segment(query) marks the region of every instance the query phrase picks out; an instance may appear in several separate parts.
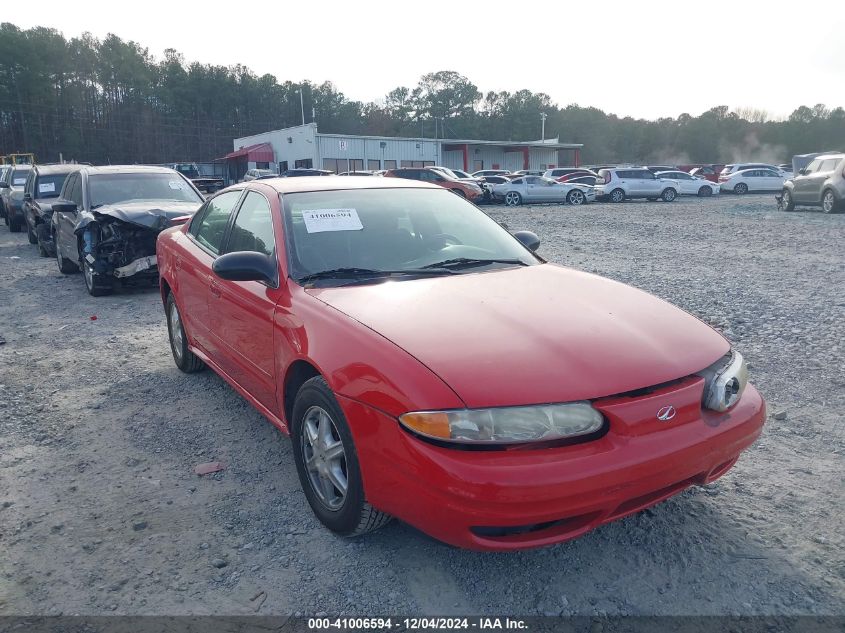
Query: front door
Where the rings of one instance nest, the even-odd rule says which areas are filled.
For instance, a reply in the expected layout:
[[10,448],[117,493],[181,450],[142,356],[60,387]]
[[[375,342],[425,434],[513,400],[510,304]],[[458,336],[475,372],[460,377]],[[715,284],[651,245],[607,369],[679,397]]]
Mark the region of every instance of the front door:
[[212,276],[211,269],[214,261],[220,252],[232,213],[243,193],[243,190],[233,190],[218,195],[209,200],[196,214],[183,241],[183,247],[175,255],[176,282],[178,286],[179,307],[186,331],[191,341],[215,357],[217,351],[209,333],[210,327],[208,309],[208,290]]
[[[218,352],[217,357],[225,372],[273,413],[279,414],[276,398],[276,380],[274,368],[274,310],[282,291],[275,287],[256,281],[235,282],[221,279],[213,275],[209,285],[208,304],[210,332]],[[248,191],[237,211],[224,247],[223,253],[248,251],[256,252],[276,260],[278,251],[274,236],[274,220],[279,221],[281,216],[278,208],[273,212],[269,199],[257,191]],[[273,198],[278,205],[278,196]]]

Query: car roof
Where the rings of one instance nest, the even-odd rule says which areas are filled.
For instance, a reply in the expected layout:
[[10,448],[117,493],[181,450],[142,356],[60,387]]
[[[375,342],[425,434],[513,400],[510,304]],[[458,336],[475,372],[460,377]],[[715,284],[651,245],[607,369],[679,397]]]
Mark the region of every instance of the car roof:
[[[300,179],[282,178],[261,180],[259,184],[271,187],[281,194],[304,192],[361,189],[388,189],[411,188],[424,188],[441,190],[445,188],[433,184],[420,181],[397,178],[355,178],[325,177],[323,178],[304,178]],[[253,183],[247,183],[248,187]]]
[[65,165],[36,165],[34,168],[41,174],[47,175],[52,174],[59,174],[66,173],[68,174],[81,169],[82,166],[75,164],[69,164]]
[[90,174],[128,173],[155,173],[172,174],[174,170],[166,167],[142,165],[111,165],[107,166],[87,166],[80,169]]
[[814,160],[836,159],[840,159],[845,157],[845,153],[833,153],[817,156]]

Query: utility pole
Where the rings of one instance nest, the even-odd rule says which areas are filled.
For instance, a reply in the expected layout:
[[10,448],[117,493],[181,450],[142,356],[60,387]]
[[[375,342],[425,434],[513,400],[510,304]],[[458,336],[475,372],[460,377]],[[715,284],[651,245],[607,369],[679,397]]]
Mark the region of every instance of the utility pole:
[[545,123],[547,116],[547,114],[543,112],[540,113],[541,121],[541,140],[544,141],[545,139]]
[[302,124],[304,127],[305,123],[304,108],[304,104],[303,91],[301,86],[300,85],[299,92],[300,95],[301,109]]

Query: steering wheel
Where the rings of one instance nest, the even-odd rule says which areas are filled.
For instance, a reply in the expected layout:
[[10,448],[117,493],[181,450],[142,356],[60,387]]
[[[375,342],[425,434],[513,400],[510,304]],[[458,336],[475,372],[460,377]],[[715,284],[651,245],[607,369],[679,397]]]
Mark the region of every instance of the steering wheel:
[[454,245],[463,245],[462,241],[454,235],[446,233],[439,233],[426,237],[424,241],[427,248],[431,250],[441,250],[446,246],[451,244]]

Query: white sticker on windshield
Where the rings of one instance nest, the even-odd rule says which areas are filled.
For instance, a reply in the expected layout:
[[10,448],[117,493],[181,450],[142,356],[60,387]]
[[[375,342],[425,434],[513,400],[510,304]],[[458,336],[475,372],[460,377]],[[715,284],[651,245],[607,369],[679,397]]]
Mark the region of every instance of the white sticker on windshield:
[[25,185],[26,181],[26,178],[15,178],[17,179],[13,179],[13,185]]
[[39,193],[44,193],[55,192],[55,183],[51,182],[47,182],[45,183],[39,183]]
[[175,190],[179,190],[183,189],[183,185],[184,183],[177,181],[169,181],[169,185],[171,189]]
[[302,214],[307,233],[314,233],[336,231],[349,231],[362,230],[363,226],[355,209],[349,208],[338,208],[334,209],[303,210]]

